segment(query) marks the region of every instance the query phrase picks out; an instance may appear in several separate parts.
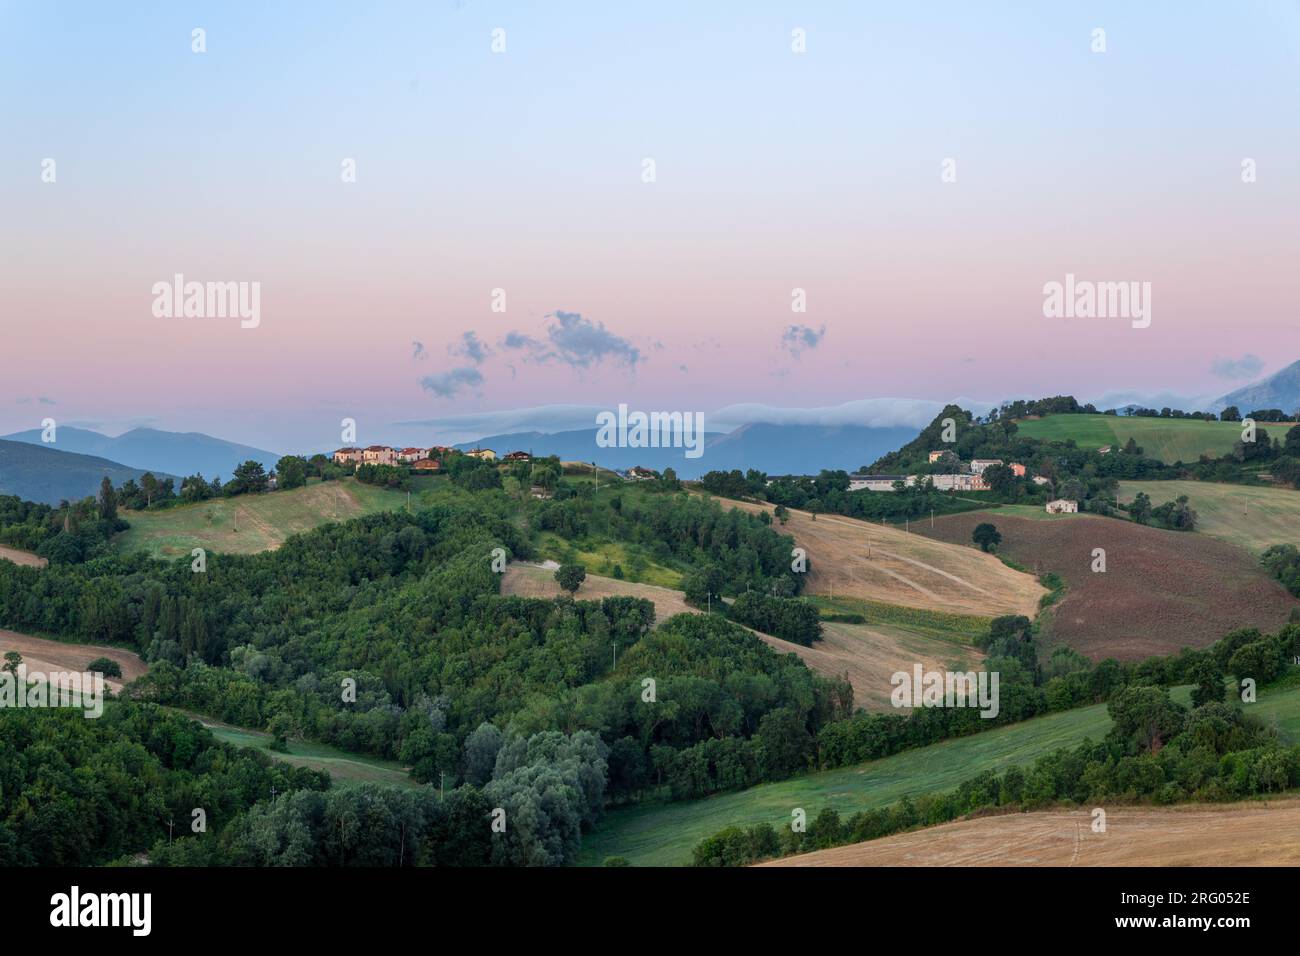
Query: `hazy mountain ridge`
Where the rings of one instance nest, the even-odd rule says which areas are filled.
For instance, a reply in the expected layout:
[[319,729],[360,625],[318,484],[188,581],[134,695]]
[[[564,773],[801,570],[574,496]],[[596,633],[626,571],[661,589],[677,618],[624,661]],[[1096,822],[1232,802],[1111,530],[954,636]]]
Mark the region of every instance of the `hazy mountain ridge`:
[[[57,505],[63,500],[75,500],[96,494],[105,474],[117,487],[129,479],[138,481],[146,469],[133,468],[104,458],[59,450],[48,445],[11,441],[0,439],[0,494],[15,495],[25,500]],[[161,479],[175,476],[159,472],[154,472]]]
[[1215,402],[1216,411],[1235,404],[1243,415],[1253,410],[1277,408],[1289,414],[1300,408],[1300,361],[1296,361],[1263,380],[1227,393]]
[[4,440],[38,445],[55,450],[107,459],[121,467],[185,476],[199,472],[210,480],[214,477],[229,478],[237,464],[250,459],[261,462],[267,471],[271,471],[281,456],[276,453],[194,432],[170,432],[147,428],[137,428],[116,437],[110,437],[90,430],[65,426],[57,428],[55,444],[41,442],[41,429],[34,429],[0,437]]
[[607,448],[596,445],[597,428],[549,433],[533,431],[493,435],[454,446],[464,451],[483,446],[503,455],[514,450],[527,451],[537,456],[556,455],[565,460],[594,461],[601,466],[619,470],[638,465],[659,470],[672,466],[680,478],[695,479],[712,470],[757,469],[773,475],[815,473],[824,468],[854,471],[916,437],[918,430],[907,426],[887,427],[748,424],[727,433],[707,432],[701,457],[687,459],[684,448]]

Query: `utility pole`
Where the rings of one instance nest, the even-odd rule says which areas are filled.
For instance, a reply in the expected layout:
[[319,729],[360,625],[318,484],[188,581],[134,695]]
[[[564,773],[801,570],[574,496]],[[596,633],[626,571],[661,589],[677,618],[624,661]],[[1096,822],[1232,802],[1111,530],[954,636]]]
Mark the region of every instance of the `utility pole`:
[[169,818],[167,823],[169,830],[169,845],[173,839],[173,834],[174,820]]
[[931,511],[930,522],[930,527],[933,531],[934,523],[934,510],[932,507]]
[[613,644],[613,668],[616,669],[617,663],[617,644],[616,640]]
[[440,801],[445,800],[445,771],[440,771]]

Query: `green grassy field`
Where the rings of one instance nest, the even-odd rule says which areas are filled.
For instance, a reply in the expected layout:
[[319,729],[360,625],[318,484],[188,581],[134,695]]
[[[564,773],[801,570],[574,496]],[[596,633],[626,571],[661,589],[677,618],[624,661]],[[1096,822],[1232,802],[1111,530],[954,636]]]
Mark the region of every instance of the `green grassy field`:
[[633,865],[681,865],[689,863],[691,851],[698,841],[730,825],[747,825],[766,821],[778,826],[788,823],[793,808],[804,808],[810,819],[825,806],[834,806],[842,815],[890,804],[905,796],[952,789],[977,772],[1027,765],[1041,755],[1062,747],[1073,747],[1087,738],[1100,739],[1108,732],[1111,722],[1103,704],[1041,718],[899,754],[859,766],[827,771],[696,801],[648,805],[611,811],[595,831],[584,838],[579,864],[598,865],[609,855],[625,856]]
[[[1148,456],[1168,463],[1197,461],[1202,454],[1221,456],[1231,451],[1233,444],[1241,435],[1240,423],[1119,416],[1062,414],[1017,422],[1020,434],[1030,438],[1048,441],[1074,440],[1083,449],[1096,449],[1105,445],[1122,446],[1131,436]],[[1271,437],[1282,439],[1294,423],[1260,426]]]
[[1255,553],[1261,553],[1271,545],[1283,543],[1300,544],[1300,491],[1277,487],[1263,487],[1191,481],[1133,481],[1120,483],[1120,502],[1129,504],[1139,492],[1145,492],[1156,505],[1187,494],[1191,506],[1198,514],[1197,531],[1229,542]]
[[[170,558],[189,555],[195,546],[217,553],[254,553],[279,546],[290,536],[332,521],[342,521],[366,514],[406,507],[407,493],[378,488],[349,479],[327,482],[313,481],[303,488],[212,500],[148,512],[122,511],[131,528],[116,537],[114,544],[123,552],[145,551],[155,557]],[[416,504],[423,490],[441,479],[421,477],[413,479],[412,502]]]
[[571,542],[551,532],[542,532],[538,535],[537,549],[539,560],[552,560],[562,563],[581,563],[592,574],[611,577],[615,564],[622,568],[624,579],[631,582],[675,589],[681,588],[682,572],[655,561],[645,549],[616,541],[588,538],[578,542]]
[[[913,750],[862,765],[817,773],[697,801],[649,804],[610,812],[594,832],[585,837],[578,863],[597,866],[608,856],[624,856],[633,865],[668,866],[689,864],[691,851],[698,841],[726,827],[766,822],[778,827],[788,823],[793,808],[804,808],[810,819],[825,806],[832,806],[843,816],[862,810],[886,806],[905,796],[952,790],[977,773],[1026,765],[1054,750],[1074,747],[1087,738],[1100,741],[1112,726],[1105,704],[1044,716],[1014,725]],[[1300,741],[1300,687],[1287,687],[1271,693],[1265,690],[1257,704],[1246,705],[1248,712],[1277,727],[1287,743]],[[1179,687],[1171,696],[1186,707],[1190,702],[1190,687]]]
[[872,627],[891,626],[925,638],[936,639],[948,644],[969,645],[974,637],[982,635],[988,631],[991,619],[972,615],[956,614],[851,598],[810,595],[806,599],[816,606],[823,616],[834,614],[861,614]]
[[271,749],[272,737],[267,733],[226,725],[199,715],[189,714],[212,732],[216,738],[237,747],[249,747],[263,751],[275,759],[296,765],[327,771],[337,787],[369,782],[392,786],[411,787],[421,786],[397,763],[368,756],[349,753],[326,744],[306,741],[293,741],[288,744],[288,753]]

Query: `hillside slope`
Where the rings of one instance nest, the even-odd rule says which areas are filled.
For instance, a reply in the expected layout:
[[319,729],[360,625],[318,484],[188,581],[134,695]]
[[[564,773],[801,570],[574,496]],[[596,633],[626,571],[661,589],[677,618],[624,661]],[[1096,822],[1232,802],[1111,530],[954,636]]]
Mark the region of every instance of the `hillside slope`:
[[[1043,637],[1044,645],[1065,644],[1094,659],[1138,660],[1151,655],[1175,653],[1184,646],[1204,647],[1238,627],[1251,626],[1275,632],[1300,604],[1263,570],[1256,558],[1236,546],[1193,533],[1157,529],[1114,518],[1083,514],[1026,518],[995,510],[938,517],[933,530],[924,523],[918,533],[971,548],[972,529],[981,522],[992,522],[1003,536],[999,552],[1036,573],[1056,572],[1067,584],[1064,597],[1054,605]],[[1106,571],[1093,572],[1094,549],[1105,551]]]
[[[0,494],[15,495],[25,500],[57,506],[62,500],[76,500],[97,494],[103,476],[108,476],[114,485],[120,485],[129,479],[139,480],[144,470],[102,458],[61,450],[49,445],[0,440]],[[172,477],[162,473],[156,473],[159,478]]]
[[349,478],[336,481],[309,483],[306,487],[264,494],[222,498],[147,512],[121,511],[131,527],[113,540],[119,550],[125,552],[144,551],[156,557],[171,558],[188,554],[198,546],[214,552],[247,554],[277,548],[293,534],[301,533],[328,522],[343,521],[365,514],[402,508],[406,503],[406,493],[377,488]]
[[[958,662],[963,668],[974,668],[983,655],[971,646],[937,638],[899,626],[825,622],[823,639],[810,648],[755,631],[759,638],[778,652],[795,654],[813,671],[827,677],[847,677],[854,690],[854,706],[877,711],[893,710],[889,700],[891,675],[899,670],[910,671],[917,662],[927,669],[948,667]],[[657,624],[678,613],[704,613],[685,602],[683,594],[672,589],[589,574],[574,597],[591,601],[614,595],[640,597],[654,602]],[[502,578],[501,594],[553,598],[562,594],[550,568],[517,562],[510,564]]]
[[[883,526],[840,516],[823,514],[814,519],[809,513],[792,509],[784,528],[807,553],[809,568],[805,594],[856,598],[944,612],[992,617],[1008,614],[1035,615],[1039,598],[1047,592],[1033,577],[1005,566],[993,555],[923,537],[914,532],[927,522],[913,523],[911,533],[896,526]],[[719,499],[724,508],[734,507],[748,512],[773,511],[770,505]]]
[[594,866],[611,854],[626,857],[632,865],[671,866],[690,864],[692,847],[700,840],[730,826],[746,826],[764,821],[778,826],[789,821],[793,808],[805,808],[810,819],[824,806],[832,806],[844,817],[856,811],[886,806],[906,796],[953,790],[968,778],[986,770],[1001,772],[1013,766],[1026,766],[1044,754],[1060,748],[1072,748],[1087,738],[1099,740],[1110,730],[1111,721],[1104,703],[1046,716],[909,751],[856,766],[820,772],[699,800],[645,805],[611,811],[584,840],[579,862]]
[[1127,481],[1120,484],[1119,500],[1125,504],[1131,503],[1139,492],[1145,492],[1156,505],[1183,495],[1188,496],[1190,506],[1198,513],[1197,532],[1231,543],[1257,554],[1276,544],[1300,544],[1300,492],[1286,487],[1268,487],[1193,481]]
[[[1018,421],[1019,435],[1045,441],[1074,440],[1081,449],[1096,449],[1109,444],[1117,448],[1132,438],[1147,456],[1171,464],[1177,461],[1194,463],[1204,454],[1218,457],[1230,453],[1234,442],[1241,437],[1242,429],[1240,423],[1157,418],[1079,414],[1061,414]],[[1283,439],[1293,423],[1258,426],[1272,438]]]

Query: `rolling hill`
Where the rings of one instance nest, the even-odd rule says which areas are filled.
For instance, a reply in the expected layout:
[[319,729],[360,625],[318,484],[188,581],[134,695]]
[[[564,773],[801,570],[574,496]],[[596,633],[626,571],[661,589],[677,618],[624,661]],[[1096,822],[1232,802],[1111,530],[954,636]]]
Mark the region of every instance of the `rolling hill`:
[[[121,511],[131,528],[114,538],[114,544],[123,552],[145,551],[155,557],[170,558],[189,554],[196,546],[218,553],[253,553],[279,547],[287,538],[327,522],[343,521],[365,514],[402,508],[406,503],[406,493],[365,485],[350,478],[327,482],[313,481],[303,488],[204,501],[149,512]],[[416,487],[436,479],[414,479]]]
[[[54,505],[63,500],[76,500],[97,494],[103,476],[108,476],[114,485],[120,485],[129,479],[139,480],[144,470],[103,458],[56,449],[48,445],[0,440],[0,494],[15,495],[26,500]],[[173,477],[169,474],[158,473],[159,478]]]
[[[1045,441],[1074,440],[1080,448],[1095,449],[1108,445],[1120,447],[1132,437],[1148,456],[1168,463],[1197,461],[1203,453],[1219,457],[1231,452],[1234,442],[1241,437],[1241,424],[1229,422],[1208,422],[1189,419],[1153,418],[1080,414],[1061,414],[1018,421],[1020,435]],[[1259,427],[1272,438],[1283,439],[1294,422]]]
[[[983,655],[958,635],[942,630],[875,621],[868,610],[869,625],[825,621],[823,639],[810,648],[757,632],[759,638],[779,653],[794,653],[812,670],[826,677],[846,676],[853,687],[855,706],[878,711],[892,710],[889,699],[891,674],[920,663],[927,669],[958,665],[962,669],[972,669]],[[638,597],[654,602],[657,624],[678,613],[705,613],[686,603],[682,592],[668,588],[589,574],[575,595],[580,600],[595,600],[614,595]],[[562,594],[550,568],[515,561],[507,569],[502,579],[501,594],[554,599]]]
[[1275,544],[1300,544],[1300,491],[1282,487],[1268,487],[1193,481],[1121,481],[1119,500],[1130,504],[1138,492],[1145,492],[1156,505],[1185,494],[1198,516],[1197,532],[1228,542],[1258,554]]
[[[924,523],[914,523],[910,533],[899,526],[884,526],[826,513],[814,519],[809,513],[789,508],[789,520],[782,530],[794,536],[796,544],[806,550],[809,562],[805,594],[852,598],[951,614],[991,617],[1008,614],[1035,615],[1039,598],[1047,592],[1032,576],[1012,569],[993,556],[973,549],[924,537],[914,532]],[[770,505],[724,500],[719,503],[753,513],[772,510]]]
[[[64,426],[57,430],[57,449],[64,451],[107,458],[114,461],[127,462],[131,468],[182,476],[200,473],[209,479],[216,477],[228,478],[238,464],[250,459],[261,462],[267,471],[271,471],[281,456],[273,452],[215,438],[198,432],[180,433],[139,427],[113,438],[90,430]],[[34,429],[2,437],[7,440],[41,445],[41,430]]]
[[[1105,703],[1042,716],[966,737],[955,738],[855,766],[819,772],[699,800],[643,805],[610,811],[584,840],[578,863],[597,866],[608,856],[624,856],[633,866],[677,866],[690,864],[694,844],[726,827],[768,822],[777,827],[787,825],[793,808],[804,808],[810,819],[828,805],[845,817],[854,812],[888,806],[905,796],[951,791],[969,778],[986,771],[1002,772],[1013,766],[1024,767],[1054,750],[1075,747],[1086,739],[1101,740],[1113,725]],[[1250,712],[1277,726],[1283,743],[1294,744],[1300,736],[1300,688],[1265,689]],[[1172,698],[1185,706],[1190,701],[1190,687],[1174,688]],[[919,836],[924,830],[901,836]]]
[[844,816],[856,811],[886,806],[906,796],[954,789],[969,777],[986,770],[1002,771],[1013,766],[1024,766],[1057,749],[1075,747],[1086,738],[1100,739],[1109,731],[1111,721],[1104,703],[1046,716],[904,752],[861,765],[814,773],[700,800],[644,805],[611,811],[584,840],[578,862],[597,866],[608,855],[624,856],[632,865],[669,866],[689,864],[695,843],[726,827],[768,822],[778,826],[788,821],[793,808],[806,808],[810,820],[822,807],[832,806]]
[[[975,549],[970,543],[974,526],[991,521],[1002,535],[999,552],[1036,573],[1056,572],[1066,583],[1065,595],[1053,605],[1042,635],[1047,647],[1064,643],[1096,661],[1109,656],[1123,661],[1174,653],[1185,646],[1204,647],[1238,627],[1255,626],[1270,633],[1285,623],[1299,603],[1265,572],[1256,558],[1235,545],[1190,533],[1157,529],[1114,518],[1080,514],[1024,518],[1000,509],[937,517],[933,531],[923,522],[918,532]],[[1106,571],[1093,572],[1094,548],[1105,551]]]

